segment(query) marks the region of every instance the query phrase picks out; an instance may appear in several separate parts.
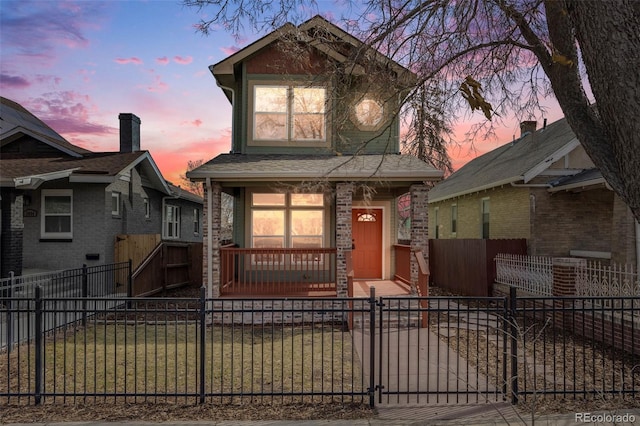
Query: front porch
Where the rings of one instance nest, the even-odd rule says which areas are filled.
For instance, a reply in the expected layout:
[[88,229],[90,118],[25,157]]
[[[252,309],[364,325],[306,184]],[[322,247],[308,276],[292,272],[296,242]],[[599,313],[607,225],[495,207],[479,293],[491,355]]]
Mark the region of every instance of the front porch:
[[[220,296],[226,298],[249,297],[337,297],[337,248],[304,249],[284,248],[250,249],[228,246],[220,248],[220,275],[221,279]],[[351,266],[351,253],[347,253],[348,285],[347,294],[351,297],[369,297],[371,287],[375,287],[377,296],[403,296],[412,294],[410,284],[397,278],[393,280],[377,279],[354,279]],[[396,268],[410,263],[410,251],[396,251]]]

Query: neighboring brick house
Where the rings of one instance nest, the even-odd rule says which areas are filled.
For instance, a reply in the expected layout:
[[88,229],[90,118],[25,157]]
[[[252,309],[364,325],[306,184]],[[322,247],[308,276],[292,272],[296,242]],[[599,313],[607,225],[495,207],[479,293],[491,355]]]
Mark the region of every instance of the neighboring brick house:
[[429,193],[430,235],[435,238],[489,238],[493,239],[514,238],[527,238],[529,255],[546,256],[572,256],[593,258],[620,263],[637,264],[636,249],[639,229],[628,207],[607,185],[605,180],[589,158],[565,120],[562,119],[536,131],[536,122],[523,122],[521,137],[471,161],[434,187]]
[[[428,253],[426,182],[440,180],[443,173],[415,157],[400,154],[398,109],[401,101],[397,89],[406,92],[415,84],[415,75],[324,19],[317,16],[298,26],[287,24],[209,68],[218,84],[233,105],[232,153],[220,155],[187,174],[191,179],[205,185],[205,220],[203,278],[213,297],[238,291],[248,294],[273,294],[276,284],[281,292],[327,288],[342,297],[347,294],[348,261],[352,258],[354,278],[385,279],[393,278],[393,245],[396,241],[396,198],[409,191],[412,195],[412,249]],[[234,197],[233,241],[237,249],[220,247],[220,192],[224,192]],[[371,75],[379,75],[385,69],[381,84],[372,82]],[[313,281],[318,273],[332,283]],[[414,277],[417,281],[417,264],[413,256]]]
[[166,182],[154,162],[149,152],[140,150],[140,119],[132,114],[120,114],[120,152],[92,152],[72,144],[20,105],[5,98],[0,98],[0,168],[1,208],[1,276],[5,277],[12,271],[17,274],[47,270],[57,270],[113,262],[115,237],[119,234],[162,234],[163,238],[185,241],[202,241],[201,225],[194,233],[194,211],[201,222],[202,199],[184,191]]

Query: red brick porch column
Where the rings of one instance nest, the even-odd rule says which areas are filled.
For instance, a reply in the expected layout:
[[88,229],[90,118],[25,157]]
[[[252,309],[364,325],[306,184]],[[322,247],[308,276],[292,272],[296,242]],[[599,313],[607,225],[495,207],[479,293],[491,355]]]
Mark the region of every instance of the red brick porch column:
[[[206,182],[204,186],[204,196],[203,219],[204,223],[203,230],[203,283],[207,288],[207,298],[216,298],[220,296],[220,269],[221,265],[220,254],[221,224],[221,188],[220,184],[216,182],[211,182],[211,192],[209,192]],[[209,262],[211,262],[211,281],[208,280],[209,276]],[[209,239],[211,243],[210,251],[209,248]],[[209,223],[209,212],[211,215]],[[211,206],[211,212],[208,211]],[[208,238],[210,232],[211,238]]]
[[410,192],[411,202],[410,206],[411,222],[411,243],[410,272],[412,293],[416,295],[419,276],[419,268],[415,253],[421,251],[427,263],[429,256],[428,231],[428,188],[422,184],[417,184],[410,187]]
[[349,183],[338,183],[336,187],[336,240],[337,260],[336,271],[337,297],[348,297],[346,253],[352,251],[352,204],[354,188],[353,184]]
[[552,292],[553,296],[572,296],[576,295],[576,288],[577,272],[579,268],[583,268],[586,264],[585,259],[569,258],[554,258],[552,267],[553,275],[553,287]]

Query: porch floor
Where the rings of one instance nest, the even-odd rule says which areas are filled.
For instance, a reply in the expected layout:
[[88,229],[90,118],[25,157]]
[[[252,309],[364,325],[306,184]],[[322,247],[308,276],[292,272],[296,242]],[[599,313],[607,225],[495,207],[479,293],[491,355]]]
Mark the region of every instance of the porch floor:
[[371,287],[375,287],[375,297],[386,296],[404,296],[411,295],[410,286],[402,282],[390,280],[377,280],[373,279],[369,280],[362,280],[356,279],[354,282],[354,297],[369,297]]

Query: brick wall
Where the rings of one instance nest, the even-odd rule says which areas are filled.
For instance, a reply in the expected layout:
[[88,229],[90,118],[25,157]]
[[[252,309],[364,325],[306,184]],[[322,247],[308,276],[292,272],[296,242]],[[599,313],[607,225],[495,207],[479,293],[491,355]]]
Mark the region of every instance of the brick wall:
[[[454,238],[464,239],[481,238],[481,200],[487,197],[490,201],[490,238],[495,239],[530,238],[529,224],[530,212],[530,202],[528,188],[518,188],[507,186],[471,195],[429,204],[429,233],[433,239],[435,235],[435,218],[434,211],[435,207],[439,207],[439,223],[440,227],[439,238],[445,239]],[[454,236],[451,227],[451,208],[452,204],[457,204],[457,231]]]
[[411,246],[410,269],[412,293],[416,295],[419,276],[419,266],[416,257],[412,254],[421,250],[426,260],[429,256],[429,220],[428,197],[428,188],[424,185],[412,185],[410,188],[411,206],[410,204],[411,224]]
[[1,216],[0,220],[2,225],[0,244],[1,248],[0,275],[1,278],[8,277],[10,271],[17,275],[21,275],[23,264],[22,260],[23,248],[23,196],[12,190],[3,190],[2,195]]
[[354,186],[350,183],[338,183],[336,186],[336,227],[337,271],[337,297],[347,297],[347,280],[346,253],[352,251],[352,210]]
[[618,238],[622,235],[612,235],[612,224],[614,195],[612,191],[604,189],[587,191],[576,193],[568,192],[550,193],[544,188],[532,190],[535,213],[531,220],[532,237],[529,242],[530,254],[536,256],[548,256],[557,257],[569,255],[570,250],[610,251],[612,238]]

